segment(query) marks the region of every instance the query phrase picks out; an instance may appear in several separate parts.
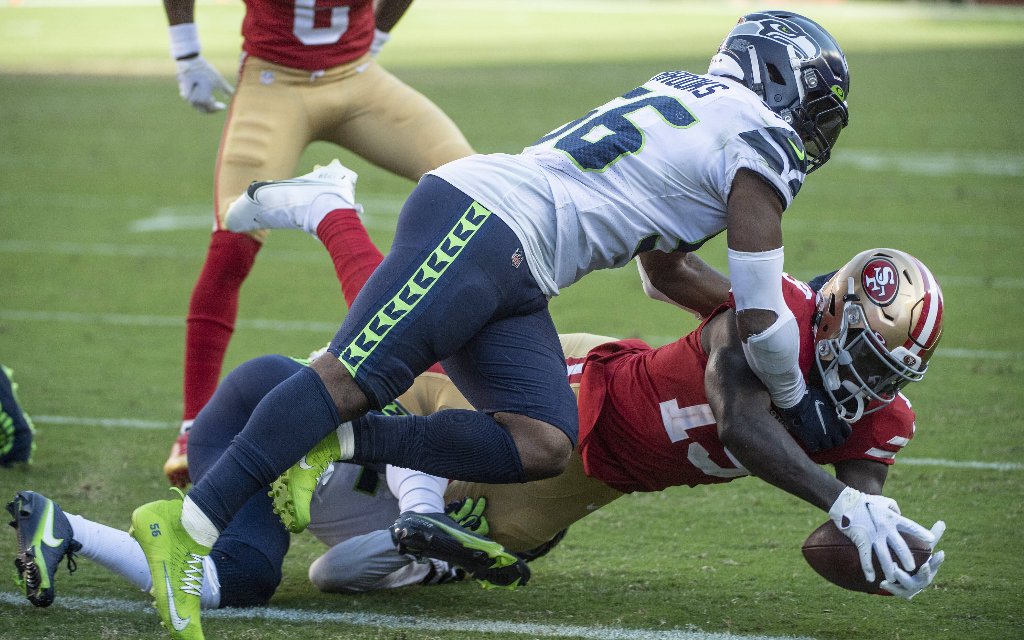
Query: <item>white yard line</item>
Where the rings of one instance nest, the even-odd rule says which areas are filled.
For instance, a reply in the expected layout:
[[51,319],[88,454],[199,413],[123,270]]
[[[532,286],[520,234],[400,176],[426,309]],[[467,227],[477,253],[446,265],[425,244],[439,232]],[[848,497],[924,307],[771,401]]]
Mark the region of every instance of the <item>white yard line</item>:
[[[451,620],[419,616],[372,613],[333,612],[268,607],[243,609],[222,609],[202,612],[203,619],[256,620],[309,624],[335,624],[392,629],[400,628],[418,631],[455,632],[471,635],[486,633],[512,634],[533,637],[575,637],[596,640],[814,640],[808,637],[755,635],[709,632],[692,629],[647,630],[615,627],[522,623],[497,620]],[[154,626],[158,623],[155,612],[143,602],[110,598],[90,598],[60,595],[51,607],[91,614],[137,614],[152,617]],[[29,603],[19,594],[0,592],[0,604],[29,607]]]

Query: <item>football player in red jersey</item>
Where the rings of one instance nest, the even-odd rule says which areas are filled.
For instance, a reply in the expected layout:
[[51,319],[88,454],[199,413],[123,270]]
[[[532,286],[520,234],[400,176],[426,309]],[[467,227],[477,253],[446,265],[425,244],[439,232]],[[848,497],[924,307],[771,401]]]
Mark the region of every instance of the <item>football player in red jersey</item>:
[[[189,481],[186,452],[187,432],[194,418],[215,390],[237,314],[238,296],[267,232],[232,233],[222,226],[227,207],[254,180],[275,180],[294,175],[298,159],[309,144],[317,140],[331,141],[394,173],[413,180],[447,162],[473,153],[458,127],[436,105],[379,66],[373,59],[412,0],[354,0],[245,0],[246,12],[242,25],[243,53],[236,90],[203,58],[194,17],[194,0],[164,0],[181,97],[201,112],[212,113],[226,108],[222,99],[233,94],[218,153],[214,179],[215,224],[205,263],[191,296],[188,314],[185,351],[183,424],[164,469],[171,483],[182,487]],[[335,216],[317,233],[337,261],[333,240],[340,228],[356,220],[354,210],[347,220]],[[345,260],[358,261],[361,257],[348,254]],[[345,292],[348,303],[355,296]]]
[[[695,331],[676,342],[655,349],[635,339],[597,345],[588,351],[579,374],[580,443],[566,475],[522,486],[451,483],[448,499],[486,497],[490,535],[513,550],[533,548],[585,515],[629,491],[657,491],[670,486],[721,483],[752,474],[823,509],[858,547],[866,578],[873,581],[872,555],[877,555],[886,577],[881,588],[909,599],[930,583],[945,555],[937,551],[913,577],[914,560],[898,532],[908,533],[935,546],[945,527],[941,520],[930,531],[900,515],[895,502],[880,495],[890,463],[914,435],[914,413],[899,389],[923,376],[942,330],[942,294],[931,272],[911,255],[887,248],[862,252],[827,280],[807,284],[785,276],[784,295],[801,328],[800,364],[810,384],[821,385],[853,429],[850,438],[837,448],[807,454],[793,438],[783,437],[767,392],[745,363],[734,321],[725,321],[735,312],[732,300],[711,314]],[[819,466],[834,465],[835,478]]]
[[[746,363],[732,316],[736,308],[733,300],[714,308],[716,286],[728,282],[691,254],[647,254],[643,262],[677,263],[677,279],[658,290],[641,269],[648,296],[671,301],[707,317],[695,331],[675,342],[655,349],[639,340],[619,340],[585,334],[561,335],[570,385],[578,395],[581,440],[566,471],[557,477],[523,484],[500,485],[453,481],[445,493],[446,502],[485,499],[489,535],[514,553],[543,547],[573,523],[627,493],[658,491],[671,486],[717,484],[752,474],[821,508],[857,546],[867,580],[875,579],[872,558],[877,555],[884,573],[883,590],[910,599],[930,584],[945,556],[938,550],[913,576],[914,561],[900,532],[925,540],[934,549],[945,528],[940,520],[929,530],[900,515],[897,503],[881,495],[889,464],[914,435],[915,415],[900,388],[923,377],[942,331],[942,293],[930,270],[910,255],[890,248],[861,252],[836,273],[806,283],[784,276],[784,296],[800,327],[800,364],[810,384],[819,386],[853,428],[851,438],[836,448],[810,453],[784,432],[765,388]],[[404,551],[461,565],[472,562],[460,545],[447,545],[442,527],[423,514],[403,514],[392,528],[395,543]],[[399,402],[415,416],[471,405],[441,372],[423,373]],[[354,566],[370,566],[359,555],[371,547],[361,537],[337,546],[320,562],[335,564],[328,573],[352,576]],[[291,527],[295,521],[293,495],[276,491],[275,506]],[[708,285],[704,291],[687,285],[695,273]],[[835,478],[818,465],[834,465]],[[285,476],[306,473],[296,465]],[[432,540],[419,536],[429,529]]]

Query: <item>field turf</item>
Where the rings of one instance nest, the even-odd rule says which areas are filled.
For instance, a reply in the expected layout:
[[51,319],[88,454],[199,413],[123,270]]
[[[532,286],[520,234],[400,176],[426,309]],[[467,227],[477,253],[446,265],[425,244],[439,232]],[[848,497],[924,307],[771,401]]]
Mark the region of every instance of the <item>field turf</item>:
[[[322,550],[312,538],[294,536],[281,589],[266,611],[211,614],[204,623],[208,638],[352,638],[356,639],[572,637],[677,640],[748,638],[1006,639],[1024,636],[1024,562],[1019,554],[1024,517],[1024,306],[1024,221],[1024,126],[1020,69],[1024,67],[1024,9],[921,4],[803,3],[793,6],[825,24],[844,45],[852,70],[851,121],[832,162],[810,178],[784,220],[787,270],[805,278],[837,267],[858,251],[880,245],[908,250],[929,265],[945,288],[945,336],[926,380],[908,391],[918,413],[918,433],[890,473],[887,491],[909,516],[928,525],[941,517],[949,526],[941,545],[948,556],[933,587],[910,602],[845,592],[819,579],[800,557],[800,542],[826,515],[752,478],[720,486],[627,497],[575,526],[558,550],[535,564],[532,584],[513,593],[484,591],[472,583],[344,598],[319,594],[306,581],[306,567]],[[198,115],[178,98],[159,2],[63,3],[26,0],[0,8],[0,361],[15,369],[22,401],[39,426],[35,464],[28,470],[0,470],[0,499],[28,487],[54,498],[67,510],[125,529],[134,506],[169,495],[161,469],[179,417],[184,315],[209,234],[213,163],[223,115]],[[668,68],[701,70],[746,3],[620,2],[464,2],[424,0],[401,22],[380,61],[446,109],[480,151],[515,152],[551,129]],[[273,233],[242,293],[240,321],[226,367],[266,352],[304,355],[331,337],[345,309],[325,251],[307,235]],[[7,578],[0,587],[0,639],[164,638],[148,598],[84,559],[75,574],[58,573],[57,602],[49,610],[33,610]],[[587,277],[552,303],[559,328],[666,343],[695,326],[692,319],[642,296],[633,267]],[[305,154],[302,169],[337,156],[360,172],[359,193],[375,240],[386,247],[398,209],[411,184],[320,143]],[[229,76],[238,52],[241,2],[199,3],[198,19],[207,57]],[[14,535],[0,535],[0,561],[13,573]],[[700,253],[724,270],[725,247],[715,240]]]

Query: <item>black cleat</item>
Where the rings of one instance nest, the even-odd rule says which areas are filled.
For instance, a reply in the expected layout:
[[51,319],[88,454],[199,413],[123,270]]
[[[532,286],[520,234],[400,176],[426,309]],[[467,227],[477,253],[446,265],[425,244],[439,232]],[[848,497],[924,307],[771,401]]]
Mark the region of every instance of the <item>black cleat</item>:
[[422,514],[411,512],[402,513],[390,529],[392,538],[400,553],[409,554],[419,559],[432,558],[445,561],[461,568],[487,588],[499,588],[514,589],[528,583],[531,573],[525,562],[495,541],[467,530],[445,514],[441,513]]
[[17,531],[18,551],[14,561],[17,571],[17,580],[24,589],[27,599],[36,607],[48,607],[55,598],[53,579],[60,563],[66,556],[69,574],[77,569],[73,554],[81,548],[81,544],[72,538],[73,531],[69,521],[59,506],[50,499],[31,491],[18,492],[6,508],[14,520],[9,523]]

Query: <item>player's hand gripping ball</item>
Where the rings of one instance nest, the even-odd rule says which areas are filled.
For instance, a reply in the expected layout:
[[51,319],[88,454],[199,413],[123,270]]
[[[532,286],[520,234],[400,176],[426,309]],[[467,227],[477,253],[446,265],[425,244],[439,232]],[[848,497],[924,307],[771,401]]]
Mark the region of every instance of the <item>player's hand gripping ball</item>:
[[[816,572],[830,582],[846,589],[860,592],[887,595],[891,594],[880,585],[886,579],[877,559],[873,559],[876,579],[871,583],[866,580],[861,564],[857,547],[851,540],[838,529],[833,521],[829,520],[813,531],[803,544],[802,551],[807,562]],[[932,570],[929,560],[932,556],[931,545],[905,534],[903,538],[911,549],[916,565],[914,570],[907,572],[908,576],[914,576],[926,565]]]

